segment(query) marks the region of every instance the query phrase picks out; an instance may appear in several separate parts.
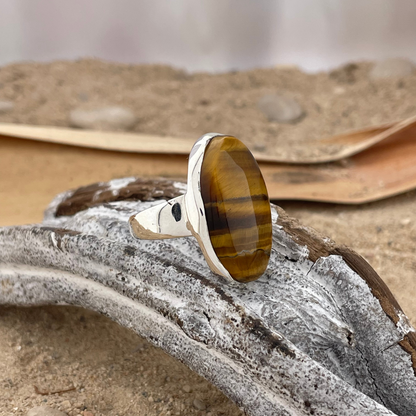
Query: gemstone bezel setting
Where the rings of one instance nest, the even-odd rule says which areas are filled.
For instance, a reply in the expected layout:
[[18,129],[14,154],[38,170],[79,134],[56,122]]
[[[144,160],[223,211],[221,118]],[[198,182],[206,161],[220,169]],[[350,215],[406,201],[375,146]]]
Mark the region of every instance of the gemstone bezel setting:
[[[272,232],[270,206],[266,188],[260,171],[257,164],[253,158],[254,163],[263,184],[268,212],[270,219],[269,227],[270,231],[270,242],[267,248],[268,253],[262,256],[262,264],[257,269],[257,273],[251,274],[248,270],[246,274],[232,275],[219,258],[212,243],[206,215],[205,206],[201,190],[201,176],[203,168],[204,159],[208,147],[213,139],[220,138],[235,140],[252,156],[248,149],[237,139],[231,136],[215,133],[210,133],[201,137],[195,144],[190,154],[188,176],[188,189],[185,198],[188,221],[188,227],[197,239],[205,257],[207,262],[212,270],[216,273],[237,281],[244,282],[255,280],[265,271],[269,260],[272,241],[271,234]],[[253,211],[253,219],[255,214]]]
[[[152,206],[141,211],[129,218],[130,231],[133,237],[140,239],[155,240],[195,236],[211,271],[232,281],[247,282],[258,279],[266,269],[270,256],[272,240],[271,211],[266,186],[257,163],[251,153],[244,144],[234,137],[217,133],[208,133],[199,138],[190,152],[188,164],[188,184],[185,194],[167,201],[155,202]],[[221,159],[218,164],[226,170],[233,171],[239,179],[240,188],[234,186],[227,177],[223,184],[223,179],[217,177],[211,184],[220,185],[219,192],[212,193],[214,203],[206,206],[210,214],[211,228],[219,232],[220,240],[210,233],[201,187],[201,176],[205,154],[210,143],[214,138],[229,139],[240,146],[239,150],[231,146],[224,152],[233,159],[228,161]],[[233,204],[241,198],[247,200],[244,204],[236,203],[236,210],[227,205],[227,212],[217,204],[217,197],[220,193],[223,197],[221,201],[227,204]],[[212,227],[214,218],[212,208],[215,204],[220,228],[216,226]],[[206,185],[206,176],[204,176],[204,190]],[[217,250],[222,260],[215,254]],[[233,257],[239,257],[235,263]],[[246,176],[240,175],[246,171]],[[234,187],[234,192],[228,191]],[[270,221],[266,215],[270,214]],[[242,234],[240,228],[245,230]],[[211,164],[216,165],[216,160]],[[236,154],[240,151],[241,155]]]

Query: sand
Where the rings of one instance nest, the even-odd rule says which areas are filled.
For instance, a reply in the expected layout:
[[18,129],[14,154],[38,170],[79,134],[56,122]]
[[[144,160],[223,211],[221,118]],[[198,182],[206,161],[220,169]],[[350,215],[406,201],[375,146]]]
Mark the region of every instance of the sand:
[[[280,146],[288,146],[357,128],[396,120],[416,114],[416,74],[400,79],[371,81],[368,76],[372,63],[363,63],[326,73],[308,75],[295,68],[275,68],[223,74],[192,74],[162,66],[140,66],[113,64],[90,60],[74,62],[56,62],[49,64],[25,63],[0,68],[0,99],[15,102],[12,110],[0,114],[0,121],[46,125],[67,126],[70,111],[75,108],[92,108],[102,105],[120,105],[133,110],[139,119],[132,131],[196,138],[208,131],[227,132],[264,151],[273,152]],[[94,415],[238,415],[242,412],[215,388],[182,365],[131,332],[94,313],[70,307],[43,307],[26,309],[0,307],[0,415],[26,414],[27,409],[42,403],[60,408],[71,416],[90,411]],[[365,257],[387,283],[412,322],[416,325],[416,218],[415,213],[416,191],[362,206],[345,206],[284,201],[279,204],[290,214],[341,243],[347,244]],[[306,112],[306,116],[296,124],[270,123],[255,105],[263,94],[281,91],[294,95]],[[35,393],[34,384],[42,391],[56,391],[75,386],[75,391],[45,396]],[[202,400],[207,409],[201,411],[195,407],[194,399]]]
[[[163,66],[141,66],[114,64],[91,60],[82,60],[74,62],[55,62],[51,64],[18,64],[0,68],[0,100],[9,100],[15,103],[14,111],[0,115],[0,121],[31,124],[69,126],[70,110],[119,105],[131,110],[139,117],[137,123],[132,127],[132,131],[182,137],[198,138],[201,134],[212,131],[232,134],[257,151],[284,156],[285,152],[293,151],[293,144],[312,141],[349,130],[396,121],[416,114],[416,72],[404,78],[382,81],[369,81],[372,64],[348,65],[330,73],[306,74],[295,68],[283,67],[213,75],[201,73],[193,74]],[[270,122],[257,106],[258,100],[265,95],[276,92],[292,96],[300,103],[306,114],[301,122],[293,124]]]

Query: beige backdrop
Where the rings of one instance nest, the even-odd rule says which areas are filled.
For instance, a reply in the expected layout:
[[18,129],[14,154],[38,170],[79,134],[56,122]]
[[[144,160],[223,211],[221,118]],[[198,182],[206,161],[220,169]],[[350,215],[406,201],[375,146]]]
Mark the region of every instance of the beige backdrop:
[[190,70],[220,71],[281,64],[295,64],[312,71],[333,67],[350,60],[373,60],[388,57],[407,57],[416,61],[416,0],[197,0],[74,0],[70,1],[30,0],[0,0],[0,66],[13,61],[36,60],[73,59],[86,56],[133,63],[166,63]]

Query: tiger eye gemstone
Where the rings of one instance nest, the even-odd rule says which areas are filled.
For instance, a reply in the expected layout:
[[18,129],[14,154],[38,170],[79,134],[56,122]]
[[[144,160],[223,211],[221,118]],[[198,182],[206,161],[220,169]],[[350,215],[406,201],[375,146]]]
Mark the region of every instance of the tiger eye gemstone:
[[201,191],[210,239],[214,250],[221,263],[234,279],[241,282],[248,282],[259,278],[266,270],[270,256],[272,241],[272,235],[271,212],[267,190],[260,170],[256,161],[251,153],[243,143],[234,137],[214,137],[206,147],[200,177]]

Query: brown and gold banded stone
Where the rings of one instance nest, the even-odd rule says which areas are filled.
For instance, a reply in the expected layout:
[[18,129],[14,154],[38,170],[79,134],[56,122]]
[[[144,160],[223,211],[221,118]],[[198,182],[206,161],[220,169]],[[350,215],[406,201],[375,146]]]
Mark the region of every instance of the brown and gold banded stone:
[[272,241],[271,210],[267,191],[263,177],[256,161],[247,147],[235,137],[227,136],[213,138],[206,148],[202,164],[200,180],[202,196],[210,239],[214,250],[221,263],[234,279],[241,282],[247,282],[255,280],[263,274],[267,267],[270,256]]

